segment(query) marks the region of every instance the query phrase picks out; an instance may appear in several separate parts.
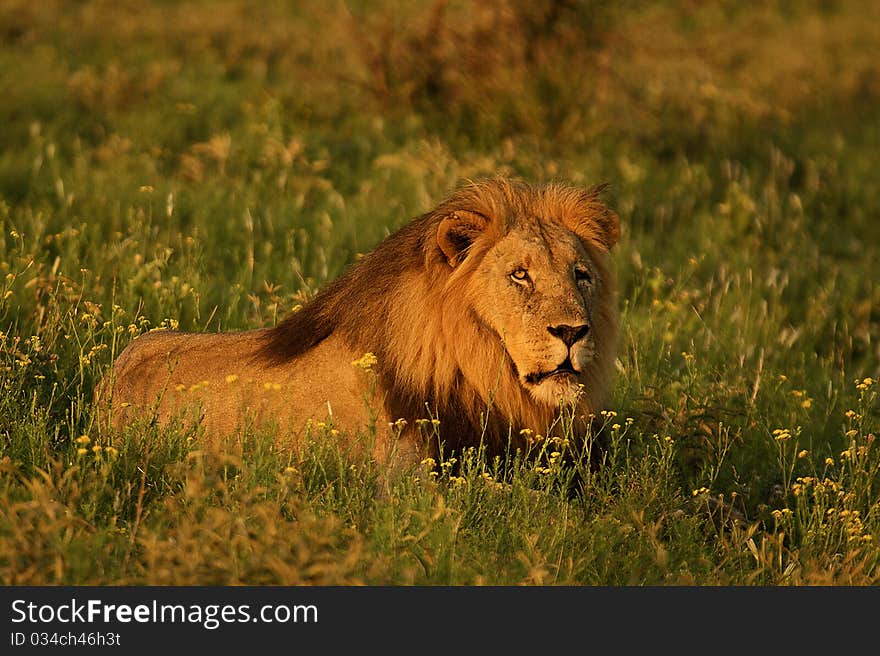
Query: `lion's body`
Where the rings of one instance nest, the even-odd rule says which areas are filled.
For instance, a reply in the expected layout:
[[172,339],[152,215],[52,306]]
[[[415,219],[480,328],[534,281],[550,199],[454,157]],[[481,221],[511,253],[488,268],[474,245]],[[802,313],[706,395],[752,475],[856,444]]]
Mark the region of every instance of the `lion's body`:
[[356,429],[367,427],[370,421],[366,399],[363,394],[365,373],[349,365],[355,356],[338,337],[332,336],[297,358],[293,366],[266,367],[258,357],[269,331],[263,329],[243,332],[191,334],[160,330],[140,336],[118,358],[113,371],[113,423],[117,429],[138,415],[153,415],[163,424],[178,418],[186,424],[199,423],[211,435],[228,435],[248,424],[259,426],[275,423],[280,434],[294,434],[303,430],[308,419],[329,420]]
[[[394,449],[415,457],[431,448],[415,427],[418,419],[440,419],[440,437],[449,450],[484,442],[491,451],[499,451],[524,428],[546,435],[562,403],[575,407],[576,415],[585,418],[605,403],[617,332],[614,285],[606,257],[618,234],[616,216],[597,200],[599,189],[584,191],[556,185],[538,187],[496,180],[467,186],[431,212],[405,225],[276,328],[228,334],[151,333],[134,341],[119,357],[112,373],[112,423],[118,428],[136,413],[153,412],[161,422],[181,413],[201,422],[210,434],[230,433],[249,422],[278,424],[280,436],[299,435],[308,419],[331,422],[346,435],[354,436],[376,423],[376,456],[383,459]],[[388,424],[402,418],[408,422],[395,445]],[[351,364],[366,353],[375,354],[376,364],[368,369]]]

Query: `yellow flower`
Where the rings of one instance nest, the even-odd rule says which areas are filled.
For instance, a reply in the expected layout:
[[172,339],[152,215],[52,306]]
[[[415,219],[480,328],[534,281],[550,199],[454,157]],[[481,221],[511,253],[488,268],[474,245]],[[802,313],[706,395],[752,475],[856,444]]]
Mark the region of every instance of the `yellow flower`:
[[102,449],[102,447],[101,446],[96,444],[92,447],[92,451],[97,455],[101,453]]
[[229,384],[233,383],[237,381],[239,377],[235,374],[230,374],[225,377],[225,381]]
[[779,441],[783,441],[788,439],[791,437],[791,433],[789,429],[775,429],[772,433],[775,440]]
[[833,466],[835,464],[834,460],[830,457],[827,457],[825,460],[825,464],[829,466]]
[[119,452],[117,448],[110,446],[109,446],[105,448],[106,453],[112,458],[114,458],[118,456]]
[[351,362],[352,365],[360,368],[366,371],[372,371],[374,366],[376,365],[378,361],[375,355],[371,352],[367,352],[360,358]]
[[803,449],[805,450],[801,450],[798,454],[798,459],[802,459],[808,456],[809,454],[808,450]]
[[77,455],[81,457],[87,454],[88,450],[84,448],[80,448],[78,449],[77,450]]
[[90,437],[84,434],[76,438],[75,442],[80,445],[83,446],[89,444],[91,441]]

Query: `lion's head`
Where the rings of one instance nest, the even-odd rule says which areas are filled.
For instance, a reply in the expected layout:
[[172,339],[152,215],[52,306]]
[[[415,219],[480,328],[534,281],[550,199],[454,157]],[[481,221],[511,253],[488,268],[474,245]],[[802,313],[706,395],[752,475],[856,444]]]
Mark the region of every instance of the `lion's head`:
[[555,185],[536,188],[520,184],[495,182],[472,187],[449,201],[441,212],[448,210],[439,223],[436,241],[455,277],[465,278],[459,287],[469,303],[474,320],[494,332],[505,350],[521,387],[538,403],[552,406],[574,400],[588,384],[597,367],[605,369],[614,340],[613,285],[605,256],[619,235],[616,217],[596,201],[599,190],[580,191]]
[[545,431],[562,404],[574,402],[583,414],[593,412],[605,401],[617,330],[614,284],[607,254],[620,235],[617,217],[599,199],[601,187],[583,190],[561,185],[531,185],[516,181],[495,179],[467,185],[431,211],[392,235],[277,329],[267,349],[276,361],[295,356],[337,330],[356,352],[375,352],[386,417],[414,420],[436,412],[445,427],[444,440],[467,445],[494,433],[496,444],[515,428]]

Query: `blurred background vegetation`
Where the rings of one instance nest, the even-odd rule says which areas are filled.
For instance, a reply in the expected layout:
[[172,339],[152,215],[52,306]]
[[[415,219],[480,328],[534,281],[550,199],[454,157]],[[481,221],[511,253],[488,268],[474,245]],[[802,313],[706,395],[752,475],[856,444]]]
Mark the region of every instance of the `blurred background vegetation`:
[[[873,381],[880,373],[880,175],[880,5],[876,0],[621,2],[550,0],[322,2],[4,0],[0,5],[0,353],[0,579],[4,582],[371,582],[376,583],[875,582],[879,557]],[[371,463],[349,470],[322,451],[297,454],[247,435],[206,456],[183,432],[161,435],[143,426],[120,443],[95,431],[91,406],[92,385],[133,335],[159,326],[212,331],[270,326],[402,223],[433,206],[462,181],[496,173],[579,184],[612,183],[606,199],[621,215],[624,234],[616,251],[624,329],[612,407],[628,423],[617,431],[626,452],[587,495],[575,501],[551,494],[538,505],[525,492],[535,481],[513,476],[514,493],[485,499],[477,486],[403,487],[377,502]],[[708,511],[721,496],[747,518],[744,530],[717,529]]]

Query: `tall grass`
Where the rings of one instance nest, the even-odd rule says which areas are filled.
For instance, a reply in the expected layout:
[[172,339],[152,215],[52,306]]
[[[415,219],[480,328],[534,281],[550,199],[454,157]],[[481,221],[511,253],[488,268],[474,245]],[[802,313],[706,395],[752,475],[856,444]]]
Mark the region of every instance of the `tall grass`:
[[[880,44],[875,2],[682,5],[572,2],[300,3],[186,2],[12,2],[0,6],[0,300],[0,582],[22,584],[390,583],[395,584],[870,584],[878,580],[877,454],[880,316],[877,144]],[[132,337],[152,329],[231,330],[272,325],[409,218],[431,207],[462,180],[498,173],[587,184],[608,180],[625,232],[615,251],[623,330],[607,427],[611,444],[598,470],[565,457],[566,446],[533,436],[536,457],[489,461],[478,451],[445,455],[443,462],[390,479],[373,461],[341,454],[325,426],[295,442],[253,429],[210,444],[185,426],[161,429],[144,422],[113,436],[95,423],[93,386]]]

